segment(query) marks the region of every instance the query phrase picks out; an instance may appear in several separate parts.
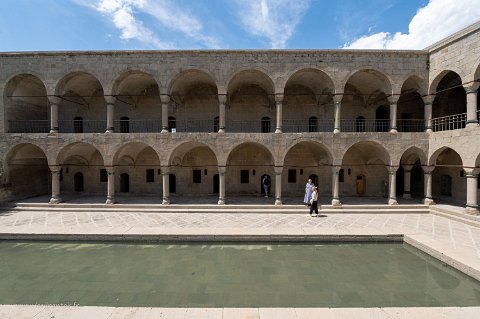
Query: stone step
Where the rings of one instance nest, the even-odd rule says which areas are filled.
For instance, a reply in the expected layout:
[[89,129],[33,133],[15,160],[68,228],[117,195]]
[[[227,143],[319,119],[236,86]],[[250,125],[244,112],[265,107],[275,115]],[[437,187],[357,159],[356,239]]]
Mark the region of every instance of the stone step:
[[440,216],[446,217],[450,219],[458,221],[472,226],[479,227],[480,227],[480,216],[476,215],[471,215],[464,212],[460,210],[453,209],[449,209],[445,207],[441,207],[434,205],[433,204],[430,208],[431,213]]

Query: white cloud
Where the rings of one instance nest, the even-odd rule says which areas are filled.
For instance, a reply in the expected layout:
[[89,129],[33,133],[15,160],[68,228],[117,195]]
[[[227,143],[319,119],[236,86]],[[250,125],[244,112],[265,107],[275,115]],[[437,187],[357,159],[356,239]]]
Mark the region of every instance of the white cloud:
[[160,40],[151,29],[145,26],[143,21],[138,18],[138,13],[146,14],[154,18],[154,20],[166,28],[180,33],[196,42],[200,42],[209,47],[218,47],[216,39],[203,34],[203,25],[195,16],[185,10],[187,9],[180,6],[172,0],[99,0],[72,0],[78,3],[89,7],[104,14],[111,19],[115,26],[121,33],[120,38],[126,40],[130,40],[135,39],[147,45],[160,49],[173,49],[177,47],[173,42]]
[[265,38],[269,41],[272,48],[285,48],[287,43],[309,6],[309,0],[262,0],[258,1],[244,0],[237,0],[238,8],[241,21],[246,31],[256,36]]
[[406,34],[399,32],[392,34],[388,32],[380,32],[366,36],[363,36],[349,43],[345,44],[344,48],[349,49],[422,49],[458,31],[467,26],[480,20],[480,0],[430,0],[426,6],[418,10],[416,14],[409,24],[409,30]]

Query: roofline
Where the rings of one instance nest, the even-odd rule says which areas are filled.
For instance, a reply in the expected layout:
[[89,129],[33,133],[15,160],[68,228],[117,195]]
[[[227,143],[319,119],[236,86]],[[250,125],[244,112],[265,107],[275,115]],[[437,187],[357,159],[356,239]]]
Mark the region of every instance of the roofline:
[[424,50],[426,50],[430,53],[432,53],[442,49],[443,48],[468,36],[480,30],[480,21],[475,22],[477,23],[472,24],[465,28],[439,41],[425,48]]

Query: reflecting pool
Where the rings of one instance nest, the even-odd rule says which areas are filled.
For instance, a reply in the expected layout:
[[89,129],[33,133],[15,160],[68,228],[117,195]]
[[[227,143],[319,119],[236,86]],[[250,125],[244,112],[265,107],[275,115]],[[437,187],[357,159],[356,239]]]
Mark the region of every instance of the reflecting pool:
[[33,242],[2,241],[0,245],[0,304],[56,304],[110,306],[200,307],[359,307],[480,306],[480,283],[473,279],[406,244],[398,243],[175,243],[146,244],[128,243]]

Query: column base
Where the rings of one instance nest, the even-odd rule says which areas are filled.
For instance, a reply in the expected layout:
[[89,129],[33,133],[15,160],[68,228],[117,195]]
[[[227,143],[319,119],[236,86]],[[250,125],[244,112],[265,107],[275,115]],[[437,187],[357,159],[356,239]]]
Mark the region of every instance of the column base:
[[388,205],[398,205],[398,204],[397,200],[393,198],[389,198],[388,203]]
[[162,205],[169,205],[170,203],[170,202],[169,198],[163,198],[162,203]]
[[280,128],[276,128],[275,133],[283,133],[282,129]]
[[428,128],[424,131],[427,133],[431,133],[434,131],[430,128]]
[[390,133],[398,133],[398,132],[397,128],[391,128],[390,131]]
[[54,196],[50,199],[49,204],[58,204],[63,202],[62,198],[60,197]]
[[431,198],[425,198],[424,200],[424,204],[427,205],[435,205],[435,203],[433,199]]
[[111,133],[109,134],[114,133],[113,127],[112,129],[108,128],[105,132],[106,133]]
[[466,213],[470,215],[480,215],[480,211],[479,210],[477,207],[468,207],[468,205],[465,209],[465,213]]
[[332,199],[331,204],[333,207],[334,208],[341,208],[342,206],[342,205],[339,199]]
[[59,130],[50,130],[49,134],[48,132],[48,137],[57,137],[58,131]]
[[224,128],[220,128],[217,133],[220,134],[224,134],[225,133],[225,129]]
[[466,123],[466,127],[476,127],[480,125],[475,121],[471,121],[473,122],[468,122]]
[[107,197],[105,204],[110,205],[115,203],[115,201],[113,197]]
[[275,198],[275,205],[283,205],[281,199],[277,198],[276,200]]
[[341,132],[340,129],[336,128],[335,128],[333,132],[335,134],[337,134]]
[[224,198],[219,198],[218,203],[218,205],[225,205],[225,201]]
[[165,128],[162,128],[161,133],[169,133],[169,130]]

